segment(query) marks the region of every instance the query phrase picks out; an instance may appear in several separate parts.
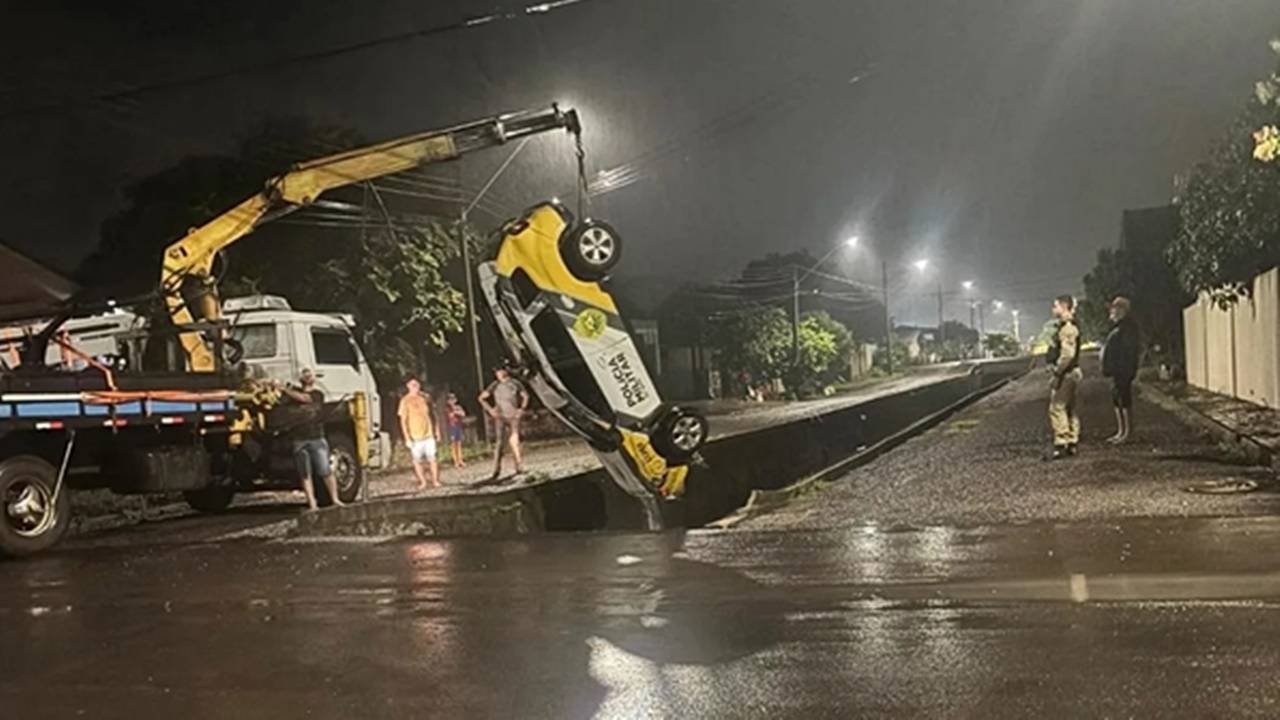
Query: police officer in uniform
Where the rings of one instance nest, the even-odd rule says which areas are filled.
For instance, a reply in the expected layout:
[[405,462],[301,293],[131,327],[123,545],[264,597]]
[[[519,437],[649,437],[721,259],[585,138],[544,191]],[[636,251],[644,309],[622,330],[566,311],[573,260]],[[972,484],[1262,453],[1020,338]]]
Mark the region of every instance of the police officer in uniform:
[[1075,302],[1071,295],[1061,295],[1054,300],[1052,311],[1057,323],[1046,359],[1052,376],[1049,409],[1049,419],[1054,438],[1054,445],[1050,460],[1056,460],[1075,455],[1080,434],[1080,422],[1076,408],[1077,390],[1083,376],[1079,364],[1079,329],[1074,316]]

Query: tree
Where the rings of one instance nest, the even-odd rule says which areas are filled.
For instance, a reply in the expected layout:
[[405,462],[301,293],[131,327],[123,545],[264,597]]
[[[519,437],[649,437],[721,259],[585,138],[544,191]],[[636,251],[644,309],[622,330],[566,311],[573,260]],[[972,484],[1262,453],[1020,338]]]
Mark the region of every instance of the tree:
[[782,378],[792,359],[791,328],[787,314],[781,308],[769,307],[734,313],[710,323],[707,340],[713,351],[718,367],[733,376],[748,372],[757,382]]
[[941,360],[948,361],[960,360],[976,355],[978,342],[980,334],[959,321],[949,320],[944,322],[936,339],[927,344],[925,355],[936,354]]
[[899,373],[911,363],[910,350],[905,342],[895,337],[888,353],[882,344],[877,350],[874,356],[874,366],[881,371],[887,372],[889,368],[890,351],[892,355],[892,367]]
[[[1280,263],[1280,163],[1265,162],[1280,153],[1280,136],[1275,129],[1280,123],[1280,77],[1275,73],[1258,84],[1255,98],[1232,125],[1227,136],[1216,144],[1207,158],[1192,169],[1179,202],[1182,227],[1177,240],[1166,253],[1183,287],[1192,294],[1206,292],[1225,305],[1248,291],[1251,278]],[[1272,47],[1280,56],[1280,42],[1273,41]]]
[[850,355],[854,348],[854,340],[848,328],[824,311],[817,311],[804,314],[799,326],[800,365],[803,371],[803,381],[826,386],[836,381],[846,374]]
[[[360,341],[380,382],[387,384],[419,368],[427,350],[446,348],[451,334],[461,331],[466,302],[448,277],[461,275],[455,262],[460,247],[454,223],[437,217],[449,211],[449,204],[414,198],[411,203],[358,187],[335,191],[324,198],[342,202],[336,207],[310,208],[263,226],[227,250],[221,268],[224,296],[254,292],[282,294],[298,309],[348,312],[355,317]],[[101,244],[76,275],[99,296],[131,297],[154,291],[159,281],[160,252],[177,237],[240,202],[292,163],[364,144],[354,132],[341,128],[317,127],[301,119],[272,120],[242,144],[239,155],[190,157],[126,189],[127,207],[103,223]],[[468,242],[477,243],[476,233],[466,230]]]
[[717,365],[732,377],[746,372],[757,382],[783,379],[793,392],[807,394],[839,377],[853,346],[852,336],[843,325],[823,312],[806,313],[799,324],[799,364],[795,363],[791,323],[786,311],[775,307],[767,307],[731,314],[710,324],[707,341],[713,349]]
[[985,345],[994,357],[1016,357],[1020,352],[1019,344],[1014,337],[1006,333],[987,333],[986,338]]

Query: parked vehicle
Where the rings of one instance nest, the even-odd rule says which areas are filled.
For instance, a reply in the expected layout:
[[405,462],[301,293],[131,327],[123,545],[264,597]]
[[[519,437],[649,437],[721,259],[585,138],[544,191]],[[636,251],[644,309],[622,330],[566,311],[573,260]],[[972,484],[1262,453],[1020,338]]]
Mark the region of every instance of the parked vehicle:
[[[292,486],[296,481],[288,434],[294,419],[271,378],[292,379],[303,365],[314,367],[331,399],[323,409],[323,424],[332,452],[340,497],[355,499],[366,468],[389,457],[388,443],[379,428],[378,396],[360,349],[350,335],[348,318],[293,312],[280,299],[260,298],[222,305],[213,266],[218,253],[252,233],[257,226],[315,202],[325,191],[447,160],[519,138],[558,129],[581,133],[576,113],[554,107],[502,115],[412,135],[300,163],[265,183],[262,190],[179,238],[162,252],[159,290],[169,317],[166,324],[137,328],[114,313],[111,304],[88,306],[70,299],[38,312],[7,313],[7,319],[39,321],[39,331],[20,332],[11,358],[0,361],[0,554],[24,555],[56,544],[70,523],[67,487],[107,487],[117,492],[182,492],[193,507],[203,511],[221,511],[241,489]],[[88,322],[116,326],[92,340],[107,347],[79,348],[71,338],[71,317],[96,315]]]

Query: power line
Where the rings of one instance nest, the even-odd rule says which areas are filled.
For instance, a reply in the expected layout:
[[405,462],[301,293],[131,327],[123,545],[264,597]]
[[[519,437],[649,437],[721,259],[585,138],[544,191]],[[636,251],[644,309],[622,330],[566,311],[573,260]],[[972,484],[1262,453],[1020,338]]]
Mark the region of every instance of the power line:
[[53,102],[13,109],[0,114],[1,119],[68,109],[78,105],[93,103],[111,104],[135,100],[144,95],[204,84],[245,75],[274,71],[304,63],[326,60],[369,50],[377,47],[405,42],[543,14],[581,3],[588,0],[560,0],[526,6],[520,11],[497,12],[433,26],[380,37],[373,39],[248,65],[171,80],[141,84],[110,92],[96,94],[81,98]]

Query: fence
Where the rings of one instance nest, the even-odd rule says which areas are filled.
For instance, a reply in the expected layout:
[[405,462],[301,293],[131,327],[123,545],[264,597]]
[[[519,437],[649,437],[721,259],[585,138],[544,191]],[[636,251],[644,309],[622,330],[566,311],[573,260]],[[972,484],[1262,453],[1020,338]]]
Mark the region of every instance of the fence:
[[1219,307],[1204,295],[1194,304],[1183,310],[1187,380],[1190,384],[1216,393],[1235,397],[1272,408],[1280,407],[1280,268],[1274,268],[1254,278],[1251,297],[1241,298],[1233,305],[1225,309]]

